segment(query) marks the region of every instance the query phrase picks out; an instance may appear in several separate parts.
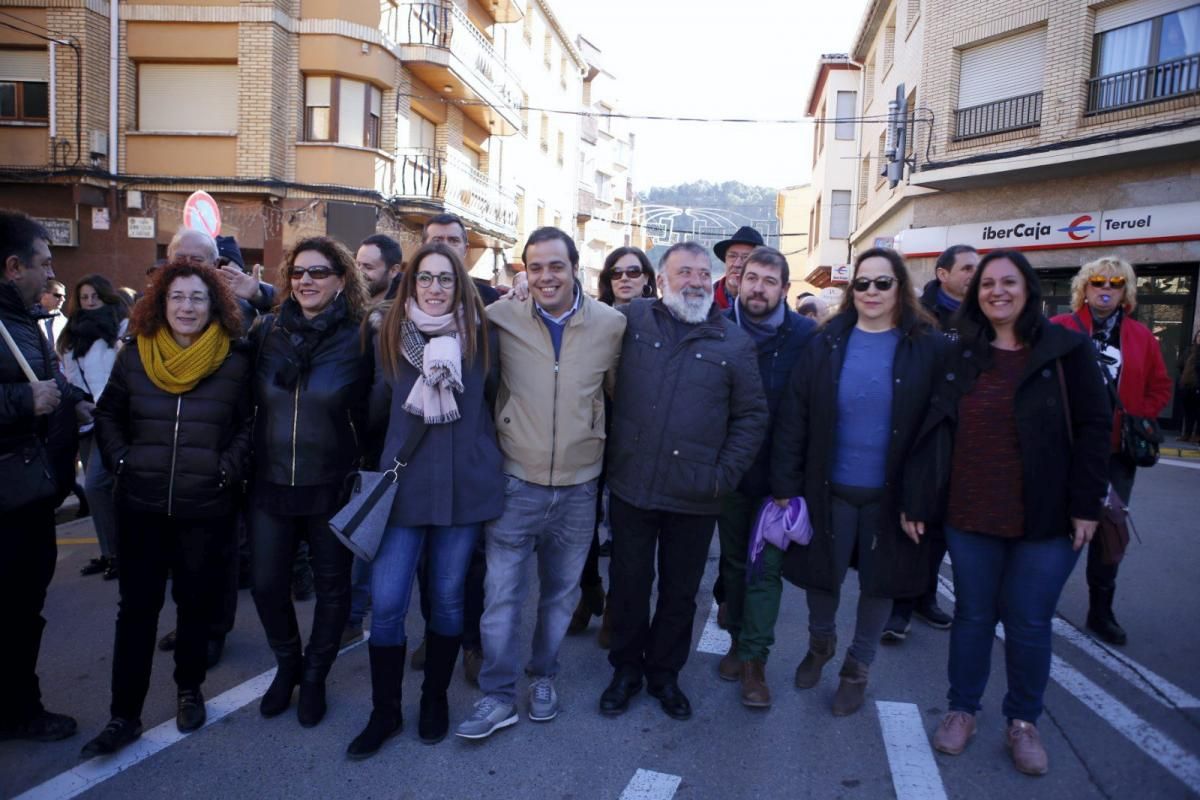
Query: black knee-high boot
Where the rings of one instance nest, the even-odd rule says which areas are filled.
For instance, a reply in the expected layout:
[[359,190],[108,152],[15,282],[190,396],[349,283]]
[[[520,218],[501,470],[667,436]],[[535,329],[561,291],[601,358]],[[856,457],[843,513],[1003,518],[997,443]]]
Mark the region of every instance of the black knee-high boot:
[[403,672],[407,646],[377,646],[369,644],[369,651],[373,706],[368,723],[361,733],[351,742],[347,750],[348,757],[355,760],[365,759],[375,754],[386,740],[400,731],[403,723],[401,706]]
[[422,742],[429,744],[440,742],[447,734],[449,725],[447,689],[452,676],[463,636],[445,636],[429,630],[427,634],[425,672],[420,706],[419,733]]

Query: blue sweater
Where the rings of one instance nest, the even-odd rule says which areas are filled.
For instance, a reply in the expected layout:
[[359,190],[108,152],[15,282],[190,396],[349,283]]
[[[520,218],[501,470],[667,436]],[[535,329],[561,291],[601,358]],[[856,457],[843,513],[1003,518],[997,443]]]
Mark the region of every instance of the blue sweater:
[[855,327],[848,338],[844,361],[838,384],[836,433],[832,480],[835,484],[878,489],[885,484],[886,460],[890,436],[892,408],[893,366],[896,347],[900,337],[898,329],[870,334]]

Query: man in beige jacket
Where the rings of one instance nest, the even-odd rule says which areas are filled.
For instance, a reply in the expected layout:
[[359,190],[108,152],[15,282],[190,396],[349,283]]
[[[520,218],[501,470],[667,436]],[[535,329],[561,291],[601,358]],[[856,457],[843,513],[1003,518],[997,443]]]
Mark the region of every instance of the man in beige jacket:
[[[579,596],[579,577],[592,539],[598,479],[604,454],[604,391],[613,386],[625,324],[625,316],[585,295],[574,276],[579,256],[571,237],[555,227],[543,227],[531,233],[524,250],[529,299],[495,303],[488,308],[489,321],[500,331],[500,379],[495,420],[506,473],[505,506],[502,516],[485,527],[487,569],[481,633],[484,659],[478,682],[484,694],[469,717],[456,728],[457,736],[478,740],[517,722],[516,686],[523,669],[530,677],[528,715],[534,721],[552,721],[560,706],[553,681],[558,669],[558,651]],[[540,597],[530,659],[522,663],[519,617],[531,584],[530,566],[536,556]]]

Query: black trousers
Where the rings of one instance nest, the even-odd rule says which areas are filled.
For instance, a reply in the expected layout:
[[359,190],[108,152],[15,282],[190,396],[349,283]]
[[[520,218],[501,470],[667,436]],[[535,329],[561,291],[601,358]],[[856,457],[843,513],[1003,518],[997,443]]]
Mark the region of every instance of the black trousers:
[[[1098,537],[1094,537],[1088,548],[1086,576],[1089,589],[1101,591],[1114,591],[1119,564],[1108,565],[1103,563],[1103,555]],[[1121,453],[1115,453],[1110,457],[1109,470],[1109,480],[1118,496],[1128,505],[1130,501],[1136,474],[1136,465]]]
[[927,526],[926,534],[929,544],[927,551],[930,572],[926,592],[917,598],[895,599],[893,606],[893,614],[901,614],[906,619],[910,619],[914,609],[919,606],[923,608],[936,604],[940,570],[945,555],[947,551],[947,544],[944,532],[940,527]]
[[329,514],[302,516],[284,516],[253,508],[251,518],[253,593],[256,607],[270,646],[278,659],[291,661],[300,658],[301,646],[298,624],[291,596],[293,562],[298,542],[307,540],[313,572],[316,600],[311,634],[304,655],[304,679],[312,681],[324,680],[337,656],[343,631],[349,615],[352,553],[338,541],[328,526]]
[[[486,556],[484,544],[484,536],[480,536],[476,547],[471,556],[464,584],[464,601],[462,646],[464,650],[481,650],[480,622],[484,608],[484,583],[486,575]],[[422,553],[417,572],[420,610],[426,626],[426,636],[428,635],[431,613],[428,582],[429,576],[425,554]]]
[[159,615],[164,603],[167,578],[171,574],[172,597],[177,609],[174,683],[181,689],[199,688],[205,679],[207,639],[211,621],[221,614],[225,568],[224,559],[236,534],[231,516],[187,521],[162,514],[138,512],[118,507],[118,546],[121,557],[119,576],[120,601],[116,624],[112,677],[111,716],[132,719],[140,718],[151,675]]
[[[613,535],[610,568],[610,618],[612,635],[609,661],[614,668],[646,676],[651,685],[661,685],[676,678],[688,658],[698,592],[715,526],[716,515],[696,515],[639,509],[612,495],[609,507]],[[657,549],[658,597],[652,620],[650,614],[650,599],[655,576],[655,555]]]
[[45,620],[41,617],[47,590],[55,569],[57,555],[54,508],[48,501],[24,506],[4,515],[0,523],[0,539],[4,552],[0,559],[0,607],[3,611],[7,630],[4,656],[0,658],[0,727],[18,725],[43,711],[36,667]]

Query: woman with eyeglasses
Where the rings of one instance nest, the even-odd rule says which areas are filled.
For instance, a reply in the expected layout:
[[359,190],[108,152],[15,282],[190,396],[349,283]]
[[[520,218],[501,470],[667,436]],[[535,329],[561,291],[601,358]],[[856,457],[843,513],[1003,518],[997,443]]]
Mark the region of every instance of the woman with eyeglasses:
[[[1124,411],[1134,416],[1157,419],[1171,400],[1174,386],[1167,372],[1159,341],[1149,329],[1131,316],[1137,307],[1137,278],[1130,263],[1115,257],[1104,257],[1084,265],[1071,281],[1071,313],[1056,316],[1051,321],[1088,335],[1092,338],[1100,364]],[[1113,610],[1118,564],[1104,564],[1099,541],[1093,541],[1088,550],[1086,573],[1089,592],[1089,609],[1085,625],[1108,644],[1123,646],[1128,635],[1115,618]],[[1129,505],[1137,466],[1121,449],[1122,411],[1118,406],[1115,410],[1110,436],[1109,482],[1125,504]]]
[[251,354],[240,338],[242,317],[235,298],[215,270],[180,259],[156,272],[143,299],[133,308],[129,328],[133,337],[118,355],[95,412],[97,444],[107,469],[114,475],[121,567],[112,674],[111,719],[102,732],[83,747],[83,758],[114,753],[142,735],[141,714],[150,681],[157,625],[170,572],[177,618],[174,679],[177,687],[177,727],[180,732],[197,731],[207,720],[201,686],[205,679],[208,626],[222,608],[225,563],[222,557],[232,545],[238,490],[248,471],[252,410],[248,386],[252,367]]
[[835,656],[837,642],[836,617],[842,585],[852,562],[858,567],[860,591],[854,635],[839,673],[840,681],[831,705],[834,716],[852,715],[863,705],[870,667],[894,599],[920,595],[928,577],[927,544],[918,534],[906,535],[901,526],[900,501],[908,450],[925,414],[947,345],[917,301],[904,260],[892,249],[872,248],[856,257],[852,282],[837,313],[818,330],[796,366],[776,421],[771,457],[771,492],[783,507],[791,498],[802,497],[806,502],[814,533],[810,545],[789,547],[784,556],[783,577],[806,590],[809,613],[809,650],[795,672],[795,686],[805,690],[818,685],[824,665]]
[[[331,238],[320,236],[300,240],[286,256],[280,269],[277,297],[284,298],[275,312],[258,318],[249,336],[256,353],[254,384],[256,411],[254,434],[255,470],[250,496],[250,528],[254,601],[279,669],[259,705],[263,717],[274,717],[288,709],[294,688],[299,684],[298,719],[304,728],[318,725],[326,711],[325,681],[337,655],[349,611],[352,555],[332,534],[327,522],[344,501],[346,477],[358,467],[364,446],[368,397],[373,376],[373,354],[358,332],[367,300],[365,285],[349,251]],[[304,650],[291,595],[293,561],[299,541],[307,541],[314,577],[316,600],[309,643]]]
[[[128,324],[126,304],[106,277],[95,274],[83,277],[76,285],[68,303],[67,324],[58,338],[56,345],[67,380],[89,394],[95,403],[99,401],[114,366],[121,337],[125,335]],[[93,558],[79,571],[83,576],[101,573],[106,581],[118,576],[115,509],[112,500],[112,476],[104,466],[102,457],[93,457],[91,444],[93,425],[80,428],[80,453],[84,468],[84,486],[100,549],[100,558]]]
[[1031,775],[1045,774],[1049,763],[1036,726],[1050,672],[1053,613],[1081,549],[1094,535],[1105,490],[1110,410],[1090,343],[1080,334],[1049,323],[1041,312],[1041,291],[1036,272],[1020,251],[989,252],[979,262],[955,321],[959,333],[906,471],[904,508],[906,529],[916,536],[929,522],[942,522],[952,562],[955,599],[949,658],[949,709],[933,736],[933,746],[943,754],[961,754],[973,735],[989,674],[997,621],[1004,623],[1007,690],[1001,709],[1008,722],[1006,743],[1017,771]]
[[[606,258],[598,280],[598,301],[616,307],[627,304],[636,298],[657,296],[655,273],[648,257],[641,249],[631,246],[615,248]],[[579,602],[568,625],[568,634],[579,634],[586,630],[593,616],[602,617],[602,623],[598,633],[598,641],[601,647],[607,649],[610,635],[609,616],[606,612],[606,596],[599,568],[599,559],[604,552],[599,540],[599,527],[604,518],[604,472],[598,483],[596,522],[592,541],[580,579],[581,593]],[[611,420],[610,400],[606,397],[606,422]]]
[[[372,430],[385,431],[380,468],[398,470],[397,493],[371,571],[372,612],[369,651],[373,709],[366,726],[346,751],[351,759],[368,758],[402,728],[401,691],[407,642],[404,625],[416,572],[423,553],[428,565],[430,610],[425,639],[426,651],[418,730],[422,743],[435,744],[446,736],[449,722],[447,691],[462,640],[466,573],[484,523],[501,515],[504,499],[504,479],[491,408],[498,376],[498,339],[487,323],[483,303],[458,253],[443,243],[431,243],[419,249],[402,275],[397,296],[384,316],[376,338],[376,376],[371,398]],[[413,451],[403,464],[396,459],[406,449]]]

